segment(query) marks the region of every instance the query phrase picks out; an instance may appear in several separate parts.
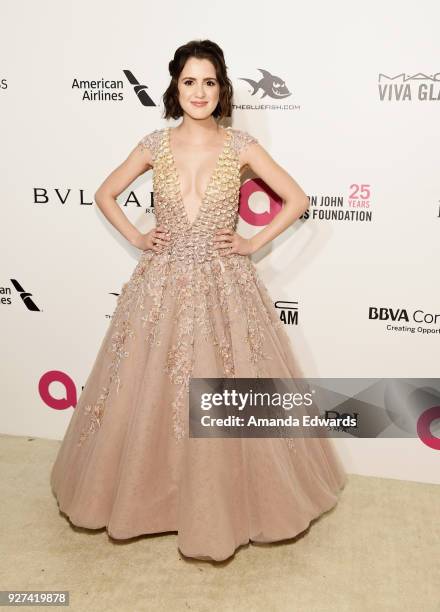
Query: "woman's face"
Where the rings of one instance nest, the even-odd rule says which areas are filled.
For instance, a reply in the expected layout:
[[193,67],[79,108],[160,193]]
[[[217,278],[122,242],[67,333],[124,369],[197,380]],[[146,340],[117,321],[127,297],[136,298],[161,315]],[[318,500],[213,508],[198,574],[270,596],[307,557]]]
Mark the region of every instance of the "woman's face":
[[218,103],[220,87],[218,82],[214,65],[209,60],[191,57],[187,61],[182,70],[178,80],[179,102],[184,112],[196,119],[203,119],[209,117],[214,111]]

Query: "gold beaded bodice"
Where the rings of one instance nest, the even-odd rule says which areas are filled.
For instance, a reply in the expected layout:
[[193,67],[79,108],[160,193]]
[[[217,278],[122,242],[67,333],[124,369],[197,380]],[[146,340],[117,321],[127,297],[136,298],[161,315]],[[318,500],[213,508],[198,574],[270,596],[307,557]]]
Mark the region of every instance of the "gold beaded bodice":
[[170,231],[170,244],[163,248],[168,252],[169,260],[202,263],[218,256],[212,240],[217,230],[225,228],[235,229],[237,223],[240,183],[239,153],[247,145],[259,141],[243,130],[226,128],[226,138],[209,181],[194,221],[190,223],[183,201],[179,177],[170,143],[170,127],[155,130],[144,137],[139,143],[140,148],[149,148],[153,162],[153,177],[154,205],[157,223]]

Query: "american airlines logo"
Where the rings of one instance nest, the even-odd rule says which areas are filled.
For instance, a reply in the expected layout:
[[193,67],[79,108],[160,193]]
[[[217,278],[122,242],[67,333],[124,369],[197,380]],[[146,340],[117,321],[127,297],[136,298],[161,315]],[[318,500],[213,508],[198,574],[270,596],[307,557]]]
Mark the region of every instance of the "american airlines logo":
[[[81,92],[81,101],[92,102],[116,102],[125,100],[126,88],[126,82],[121,78],[111,79],[113,78],[83,79],[74,76],[70,89]],[[123,73],[130,86],[129,91],[133,92],[142,106],[149,107],[156,107],[157,105],[150,94],[147,92],[148,86],[144,82],[140,82],[130,69],[123,69]]]
[[134,75],[130,70],[123,70],[123,72],[132,87],[135,94],[138,98],[140,102],[143,106],[157,106],[150,96],[147,92],[148,87],[145,83],[140,83]]
[[[33,294],[25,289],[17,279],[11,278],[11,282],[19,297],[23,303],[27,310],[40,312],[40,309],[37,305],[33,298]],[[13,291],[8,287],[2,287],[0,290],[2,295],[1,304],[11,304],[12,302],[11,296]]]

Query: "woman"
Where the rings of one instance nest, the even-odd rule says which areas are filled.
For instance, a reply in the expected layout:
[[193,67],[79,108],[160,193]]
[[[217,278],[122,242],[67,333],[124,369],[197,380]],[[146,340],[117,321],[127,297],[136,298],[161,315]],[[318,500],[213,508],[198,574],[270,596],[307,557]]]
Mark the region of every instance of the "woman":
[[[128,282],[123,285],[113,317],[65,435],[51,474],[51,484],[60,508],[76,526],[106,529],[111,537],[124,540],[141,534],[178,531],[178,547],[185,556],[218,561],[229,558],[240,545],[251,542],[270,542],[293,537],[307,528],[311,520],[335,505],[347,476],[328,439],[242,438],[190,438],[188,434],[188,391],[190,378],[285,378],[301,376],[287,334],[249,256],[281,233],[305,211],[308,201],[304,191],[246,130],[219,127],[218,121],[231,113],[232,86],[228,78],[222,50],[210,40],[192,41],[178,49],[169,65],[171,82],[164,96],[165,118],[184,117],[178,127],[157,129],[143,137],[120,166],[107,177],[94,196],[103,214],[142,254]],[[241,169],[247,165],[284,199],[285,205],[270,224],[249,240],[236,233]],[[137,177],[153,167],[154,201],[157,227],[143,235],[128,220],[114,200]]]

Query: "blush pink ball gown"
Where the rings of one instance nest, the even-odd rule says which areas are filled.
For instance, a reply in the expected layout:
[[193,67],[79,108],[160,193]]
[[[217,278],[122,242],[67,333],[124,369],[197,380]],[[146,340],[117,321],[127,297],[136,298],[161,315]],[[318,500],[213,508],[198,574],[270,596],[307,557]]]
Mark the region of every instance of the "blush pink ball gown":
[[172,239],[163,252],[143,251],[128,281],[124,284],[107,331],[67,429],[51,472],[50,483],[60,509],[74,525],[94,529],[105,527],[112,538],[127,539],[138,535],[172,531],[177,532],[177,546],[185,556],[218,561],[228,559],[240,545],[250,542],[271,542],[294,537],[308,527],[310,521],[335,505],[348,477],[329,438],[188,438],[188,386],[190,377],[265,377],[286,378],[302,376],[286,332],[269,295],[250,257],[233,254],[221,256],[213,247],[212,238],[217,229],[237,226],[240,182],[239,150],[258,141],[246,131],[226,127],[225,141],[195,220],[190,222],[181,196],[180,180],[170,144],[170,127],[151,131],[138,144],[149,149],[152,155],[154,200],[157,223],[169,229]]

